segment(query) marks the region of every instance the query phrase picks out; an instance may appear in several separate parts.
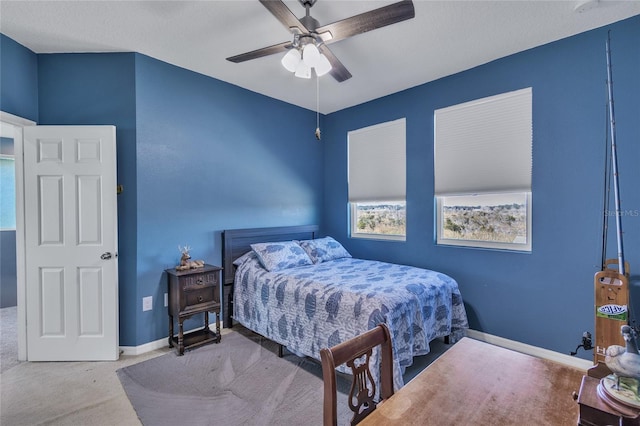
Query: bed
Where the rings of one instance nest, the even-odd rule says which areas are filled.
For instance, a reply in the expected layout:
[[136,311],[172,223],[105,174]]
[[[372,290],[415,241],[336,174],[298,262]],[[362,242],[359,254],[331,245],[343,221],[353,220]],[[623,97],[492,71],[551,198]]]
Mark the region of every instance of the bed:
[[[319,359],[320,348],[332,346],[367,331],[383,321],[389,328],[392,336],[394,356],[394,386],[397,390],[404,385],[402,375],[406,367],[413,363],[413,357],[427,354],[430,350],[429,343],[436,338],[447,337],[454,342],[463,336],[468,326],[466,313],[457,283],[450,277],[439,272],[403,265],[353,258],[340,243],[329,237],[319,237],[317,225],[307,226],[227,230],[223,232],[223,253],[225,294],[229,301],[224,324],[229,327],[234,320],[251,330],[280,344],[297,355]],[[373,353],[372,362],[377,362],[377,354]]]

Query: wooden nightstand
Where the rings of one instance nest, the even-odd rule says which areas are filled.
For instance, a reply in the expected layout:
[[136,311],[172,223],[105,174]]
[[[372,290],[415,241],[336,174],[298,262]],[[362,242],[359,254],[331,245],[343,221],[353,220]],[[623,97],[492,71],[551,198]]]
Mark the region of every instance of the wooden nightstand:
[[[166,270],[168,279],[169,346],[173,347],[176,343],[179,355],[183,355],[185,349],[190,349],[213,342],[220,343],[220,280],[221,267],[206,264],[203,268],[192,269],[183,271],[178,271],[174,268]],[[183,320],[200,313],[204,313],[205,324],[203,329],[190,332],[185,334],[183,330]],[[209,329],[209,312],[215,313],[216,331],[214,332]],[[174,335],[174,317],[176,317],[179,325],[178,335]]]
[[579,409],[578,426],[598,426],[611,425],[634,426],[640,425],[640,410],[624,405],[608,395],[599,388],[600,380],[612,373],[604,362],[599,362],[594,366],[589,369],[586,376],[583,376],[579,394],[574,396],[579,405]]

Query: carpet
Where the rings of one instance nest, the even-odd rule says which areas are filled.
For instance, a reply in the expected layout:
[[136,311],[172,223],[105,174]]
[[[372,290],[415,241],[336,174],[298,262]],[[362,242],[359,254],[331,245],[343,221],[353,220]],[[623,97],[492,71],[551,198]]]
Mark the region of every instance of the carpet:
[[17,307],[7,307],[0,309],[0,324],[3,324],[0,328],[0,373],[3,373],[8,370],[19,364],[18,357],[18,351],[17,347],[18,343],[17,334]]
[[[312,360],[298,357],[285,351],[283,359],[278,357],[276,344],[245,329],[240,328],[224,335],[220,344],[211,344],[186,352],[184,356],[177,356],[175,351],[134,365],[119,369],[117,373],[125,391],[143,425],[154,426],[183,424],[200,425],[322,425],[323,387],[321,364]],[[347,405],[347,395],[350,384],[348,379],[338,375],[339,396],[338,412],[339,424],[348,424],[352,414]]]

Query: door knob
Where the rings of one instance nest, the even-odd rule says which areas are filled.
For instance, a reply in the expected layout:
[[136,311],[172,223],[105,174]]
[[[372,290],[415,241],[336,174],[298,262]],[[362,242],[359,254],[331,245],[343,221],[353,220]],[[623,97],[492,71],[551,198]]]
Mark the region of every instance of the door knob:
[[112,254],[109,252],[105,252],[99,257],[103,260],[107,260],[112,258]]

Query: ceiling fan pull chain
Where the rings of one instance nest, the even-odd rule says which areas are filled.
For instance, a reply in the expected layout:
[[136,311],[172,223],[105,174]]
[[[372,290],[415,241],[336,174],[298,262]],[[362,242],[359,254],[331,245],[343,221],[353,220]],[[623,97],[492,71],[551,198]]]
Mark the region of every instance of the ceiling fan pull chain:
[[316,73],[316,100],[317,98],[316,106],[317,126],[315,133],[317,140],[321,140],[321,133],[319,125],[319,77]]

